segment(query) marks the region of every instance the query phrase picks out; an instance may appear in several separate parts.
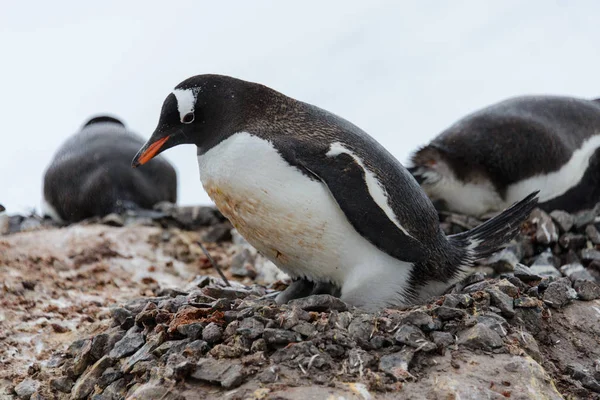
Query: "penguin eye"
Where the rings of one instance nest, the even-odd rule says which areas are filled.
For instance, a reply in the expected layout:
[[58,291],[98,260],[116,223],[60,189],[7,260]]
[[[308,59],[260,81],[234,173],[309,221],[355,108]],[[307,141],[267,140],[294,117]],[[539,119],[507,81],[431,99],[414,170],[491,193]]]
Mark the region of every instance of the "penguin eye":
[[186,124],[189,124],[193,122],[195,118],[195,116],[193,112],[189,112],[183,116],[182,122]]

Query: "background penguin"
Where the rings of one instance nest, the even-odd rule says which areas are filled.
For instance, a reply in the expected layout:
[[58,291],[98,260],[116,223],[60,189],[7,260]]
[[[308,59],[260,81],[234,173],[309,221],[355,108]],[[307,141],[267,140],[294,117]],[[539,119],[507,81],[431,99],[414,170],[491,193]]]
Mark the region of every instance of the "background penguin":
[[461,277],[462,268],[471,265],[474,260],[488,256],[513,237],[537,201],[532,194],[499,216],[468,232],[448,237],[440,229],[437,212],[428,198],[407,170],[375,140],[350,122],[317,107],[297,101],[262,85],[217,75],[200,75],[185,80],[165,99],[157,129],[132,161],[134,166],[144,164],[165,149],[184,143],[196,144],[202,184],[217,206],[245,239],[290,276],[299,281],[277,297],[279,303],[307,293],[306,281],[314,282],[319,290],[341,290],[341,299],[351,304],[372,310],[387,306],[409,304],[440,293]]
[[9,218],[6,212],[5,211],[5,207],[0,204],[0,235],[5,234],[9,232]]
[[509,99],[468,115],[444,131],[430,143],[413,154],[411,172],[434,202],[441,201],[444,207],[452,211],[478,216],[500,210],[535,190],[539,190],[540,207],[548,211],[560,209],[570,212],[592,208],[600,199],[600,101],[551,96],[528,96]]
[[102,115],[93,118],[86,122],[80,131],[71,137],[59,148],[45,173],[43,187],[44,203],[42,212],[57,221],[66,222],[74,222],[95,216],[100,216],[133,208],[151,209],[154,204],[162,201],[177,202],[177,177],[174,168],[162,157],[151,162],[147,170],[133,170],[130,165],[131,159],[144,142],[142,138],[128,130],[120,120],[109,116]]

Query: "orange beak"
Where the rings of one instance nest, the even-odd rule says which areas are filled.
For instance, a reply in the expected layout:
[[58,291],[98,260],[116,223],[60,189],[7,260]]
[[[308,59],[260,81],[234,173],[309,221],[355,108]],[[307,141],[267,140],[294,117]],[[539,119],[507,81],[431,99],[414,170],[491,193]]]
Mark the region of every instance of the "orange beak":
[[161,138],[156,141],[148,146],[146,146],[140,150],[133,160],[132,167],[137,167],[146,163],[152,159],[158,153],[165,143],[169,140],[170,136],[165,137]]

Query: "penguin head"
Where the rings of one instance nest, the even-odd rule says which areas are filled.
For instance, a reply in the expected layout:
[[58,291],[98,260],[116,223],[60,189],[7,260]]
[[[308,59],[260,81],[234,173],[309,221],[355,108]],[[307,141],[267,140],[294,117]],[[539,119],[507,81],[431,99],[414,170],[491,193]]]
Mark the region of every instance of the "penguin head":
[[5,211],[5,207],[0,204],[0,213],[1,213]]
[[180,144],[196,144],[199,154],[203,153],[228,136],[242,130],[245,125],[244,100],[252,92],[252,88],[260,85],[221,75],[199,75],[187,79],[179,84],[164,100],[157,128],[146,143],[134,158],[131,166],[135,167],[144,164],[157,155],[167,149]]
[[115,123],[125,127],[125,125],[122,121],[115,117],[108,115],[96,115],[83,124],[82,128],[88,127],[88,126],[100,123]]

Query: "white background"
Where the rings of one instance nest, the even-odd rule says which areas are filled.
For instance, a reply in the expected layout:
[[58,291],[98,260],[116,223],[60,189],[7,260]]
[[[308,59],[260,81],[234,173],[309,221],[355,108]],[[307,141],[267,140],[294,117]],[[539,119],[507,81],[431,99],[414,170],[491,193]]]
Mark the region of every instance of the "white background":
[[[290,96],[323,107],[355,123],[380,141],[404,164],[415,147],[424,144],[463,115],[508,97],[524,94],[561,94],[585,97],[600,97],[600,2],[594,1],[350,1],[169,1],[105,1],[67,1],[1,2],[0,20],[0,201],[12,214],[40,206],[42,174],[57,147],[93,114],[108,112],[122,118],[128,127],[146,137],[154,130],[164,98],[176,84],[190,76],[205,73],[219,73],[262,83]],[[181,205],[211,202],[200,186],[194,146],[179,146],[163,154],[176,165],[179,175],[179,197]]]

